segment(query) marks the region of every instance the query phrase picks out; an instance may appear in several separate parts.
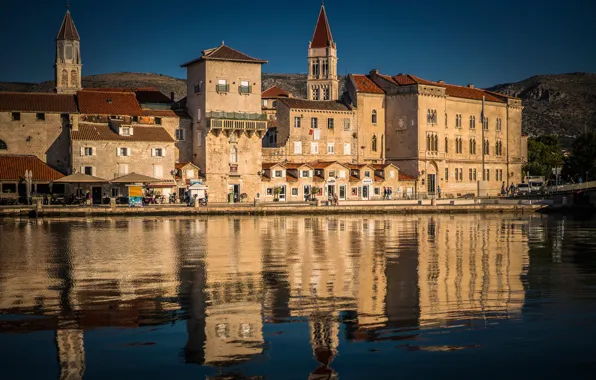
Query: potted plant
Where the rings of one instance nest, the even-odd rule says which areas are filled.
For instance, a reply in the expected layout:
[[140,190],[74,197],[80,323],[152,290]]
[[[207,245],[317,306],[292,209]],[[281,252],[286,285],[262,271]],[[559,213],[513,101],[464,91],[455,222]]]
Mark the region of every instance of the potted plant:
[[279,195],[280,195],[282,191],[282,187],[281,186],[277,186],[273,188],[274,198],[274,202],[279,201]]

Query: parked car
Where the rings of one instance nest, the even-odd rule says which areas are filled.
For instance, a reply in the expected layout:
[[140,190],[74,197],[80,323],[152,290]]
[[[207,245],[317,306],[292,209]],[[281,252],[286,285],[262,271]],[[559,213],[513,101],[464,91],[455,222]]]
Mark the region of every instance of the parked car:
[[515,195],[518,196],[528,195],[531,193],[531,189],[528,183],[521,183],[516,186],[516,190]]

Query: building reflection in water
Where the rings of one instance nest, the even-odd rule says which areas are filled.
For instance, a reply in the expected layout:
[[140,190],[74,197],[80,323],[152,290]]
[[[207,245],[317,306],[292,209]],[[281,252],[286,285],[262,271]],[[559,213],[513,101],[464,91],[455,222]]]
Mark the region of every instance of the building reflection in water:
[[0,310],[14,314],[38,314],[56,318],[53,322],[28,329],[53,329],[61,368],[60,379],[80,379],[85,370],[84,329],[107,326],[136,327],[185,319],[187,340],[182,352],[184,362],[219,367],[222,379],[242,375],[226,374],[225,368],[263,356],[267,346],[263,332],[264,324],[303,320],[308,322],[312,356],[318,363],[308,377],[312,379],[337,377],[332,365],[341,350],[342,340],[393,340],[410,339],[426,328],[484,321],[490,318],[514,318],[521,312],[525,296],[522,280],[529,265],[527,242],[527,220],[508,219],[502,216],[463,215],[459,216],[339,217],[252,217],[166,220],[116,219],[82,222],[49,221],[4,229],[2,233],[14,243],[0,254],[0,264],[4,270],[0,278]]

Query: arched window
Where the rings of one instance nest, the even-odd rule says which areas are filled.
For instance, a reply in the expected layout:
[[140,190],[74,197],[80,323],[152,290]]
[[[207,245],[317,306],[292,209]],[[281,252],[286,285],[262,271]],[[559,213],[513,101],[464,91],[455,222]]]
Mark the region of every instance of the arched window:
[[231,146],[230,151],[230,162],[233,163],[237,163],[238,161],[238,151],[236,147],[237,146]]
[[371,144],[372,148],[372,151],[375,152],[377,151],[377,137],[374,135],[373,135]]
[[78,81],[77,72],[76,70],[72,70],[71,73],[71,86],[74,87],[78,87]]
[[376,110],[372,110],[372,122],[373,124],[377,124],[377,112]]
[[0,150],[7,150],[8,148],[7,149],[7,144],[2,140],[0,140]]
[[61,85],[67,87],[68,87],[68,74],[67,70],[63,70],[62,72],[61,79]]
[[430,151],[431,149],[431,136],[429,135],[427,135],[427,141],[426,145],[427,151]]

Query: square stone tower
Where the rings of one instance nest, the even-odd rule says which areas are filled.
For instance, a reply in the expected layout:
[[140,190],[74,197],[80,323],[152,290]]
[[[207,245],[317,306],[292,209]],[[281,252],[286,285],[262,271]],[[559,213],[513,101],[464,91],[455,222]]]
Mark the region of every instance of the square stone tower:
[[324,5],[322,5],[313,37],[309,44],[308,55],[308,62],[309,66],[307,84],[307,99],[312,100],[337,100],[339,97],[339,86],[337,74],[337,49],[331,33]]

